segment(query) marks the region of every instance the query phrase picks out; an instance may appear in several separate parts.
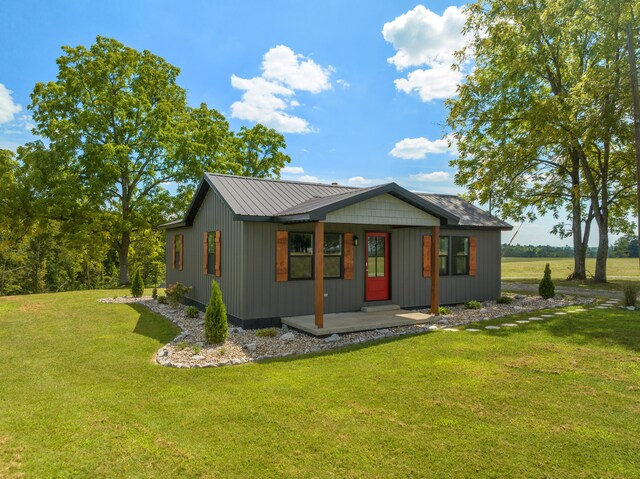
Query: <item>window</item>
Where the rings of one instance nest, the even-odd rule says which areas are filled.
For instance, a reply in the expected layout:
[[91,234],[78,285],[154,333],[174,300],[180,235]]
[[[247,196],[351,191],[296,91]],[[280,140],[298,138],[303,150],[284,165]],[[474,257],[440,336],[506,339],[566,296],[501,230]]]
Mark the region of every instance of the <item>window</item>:
[[207,274],[215,275],[216,271],[216,241],[215,243],[216,236],[216,231],[212,231],[207,233]]
[[289,279],[313,279],[313,233],[303,233],[289,232]]
[[173,265],[174,269],[182,269],[182,235],[178,234],[174,236],[174,252]]
[[343,234],[329,233],[324,235],[324,278],[342,278],[343,256]]
[[449,275],[449,237],[440,237],[439,262],[439,275]]
[[465,275],[469,274],[469,237],[451,237],[452,249],[451,247],[453,275]]
[[368,236],[368,244],[367,246],[368,250],[367,254],[368,258],[367,273],[368,277],[385,277],[385,237],[381,236]]

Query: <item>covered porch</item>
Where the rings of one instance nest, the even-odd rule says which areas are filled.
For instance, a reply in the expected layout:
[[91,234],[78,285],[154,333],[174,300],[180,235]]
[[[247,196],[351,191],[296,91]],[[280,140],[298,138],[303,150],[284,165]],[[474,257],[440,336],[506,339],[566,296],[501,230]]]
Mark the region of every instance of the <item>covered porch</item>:
[[281,318],[281,322],[288,326],[315,336],[323,336],[338,333],[345,333],[413,325],[426,323],[433,320],[433,315],[415,311],[399,309],[367,312],[353,312],[324,314],[322,327],[317,327],[315,315],[310,315]]

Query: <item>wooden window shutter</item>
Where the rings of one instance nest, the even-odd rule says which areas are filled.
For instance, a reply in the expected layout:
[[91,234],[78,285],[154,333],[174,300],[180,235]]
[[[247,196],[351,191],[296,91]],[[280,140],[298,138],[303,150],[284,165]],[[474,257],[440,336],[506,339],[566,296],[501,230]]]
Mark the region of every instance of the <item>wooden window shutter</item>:
[[431,236],[423,236],[422,267],[422,277],[431,277],[431,272],[432,268],[431,261],[431,251],[432,245]]
[[183,269],[183,265],[184,245],[184,235],[181,234],[179,237],[180,243],[180,247],[179,266],[179,270],[181,270]]
[[204,232],[203,235],[203,272],[206,276],[208,273],[208,232]]
[[469,237],[469,276],[476,276],[477,272],[476,260],[477,256],[476,249],[476,237]]
[[276,231],[276,282],[283,282],[288,280],[288,231]]
[[343,252],[344,256],[343,261],[343,266],[344,272],[343,276],[345,280],[352,280],[354,272],[354,248],[353,241],[354,233],[344,233],[344,239]]
[[218,229],[215,233],[215,276],[220,277],[221,275],[221,233]]
[[173,235],[172,238],[172,253],[171,251],[172,259],[172,268],[174,269],[176,268],[175,255],[175,251],[176,235]]

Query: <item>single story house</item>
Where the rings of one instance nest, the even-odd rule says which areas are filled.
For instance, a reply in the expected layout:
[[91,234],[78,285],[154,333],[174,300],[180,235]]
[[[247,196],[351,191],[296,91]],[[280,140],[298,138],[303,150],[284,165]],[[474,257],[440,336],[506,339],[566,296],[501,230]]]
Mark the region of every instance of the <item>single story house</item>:
[[501,267],[501,231],[510,230],[511,226],[456,196],[412,192],[394,183],[364,188],[214,174],[205,174],[183,219],[161,225],[166,231],[166,284],[180,282],[191,287],[187,301],[203,309],[208,302],[213,279],[220,284],[230,323],[248,328],[277,326],[283,316],[315,315],[315,325],[322,329],[324,313],[357,311],[368,305],[391,304],[406,308],[430,307],[435,315],[439,305],[494,299],[500,295]]

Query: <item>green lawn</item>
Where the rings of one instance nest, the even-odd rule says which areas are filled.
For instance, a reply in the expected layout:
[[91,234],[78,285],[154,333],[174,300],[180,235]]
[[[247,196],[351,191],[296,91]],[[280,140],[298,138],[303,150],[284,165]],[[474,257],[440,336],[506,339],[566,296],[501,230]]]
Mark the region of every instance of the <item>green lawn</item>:
[[597,310],[493,332],[441,332],[384,341],[330,353],[215,369],[179,370],[159,367],[151,361],[153,352],[176,333],[174,325],[139,306],[95,303],[97,298],[122,292],[76,292],[0,299],[0,477],[372,477],[640,477],[640,313],[615,310]]

